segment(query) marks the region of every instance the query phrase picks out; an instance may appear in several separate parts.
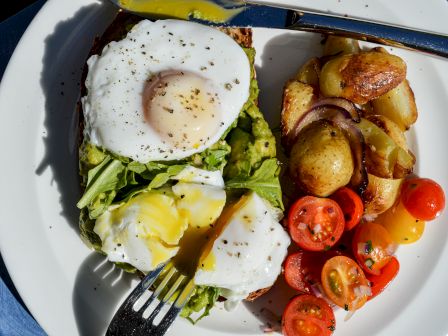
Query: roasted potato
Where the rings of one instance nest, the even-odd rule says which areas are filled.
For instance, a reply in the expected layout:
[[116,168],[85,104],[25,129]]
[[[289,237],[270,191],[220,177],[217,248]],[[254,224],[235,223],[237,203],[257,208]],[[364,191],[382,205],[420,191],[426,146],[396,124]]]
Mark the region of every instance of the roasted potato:
[[363,192],[363,197],[365,205],[365,214],[369,216],[381,214],[393,206],[399,194],[401,184],[403,181],[403,179],[389,179],[381,178],[372,174],[368,174],[368,184],[367,189]]
[[323,66],[319,80],[321,93],[325,96],[332,97],[340,97],[345,98],[359,104],[364,104],[373,99],[379,97],[399,85],[406,78],[406,64],[399,56],[372,51],[355,54],[348,54],[337,57],[329,61]]
[[329,35],[325,41],[323,55],[326,56],[337,56],[347,54],[354,54],[359,53],[360,47],[358,41],[354,39],[348,38]]
[[383,115],[373,115],[367,115],[366,119],[372,122],[384,131],[396,144],[402,148],[407,151],[409,150],[404,131],[394,122],[390,119]]
[[284,90],[281,117],[281,122],[282,142],[285,147],[289,147],[293,140],[294,130],[298,121],[304,113],[308,111],[317,98],[315,94],[312,86],[303,83],[297,80],[289,80],[286,84]]
[[349,183],[354,170],[354,164],[350,146],[348,141],[343,132],[337,127],[327,120],[318,120],[305,127],[299,134],[296,142],[292,148],[290,158],[289,172],[300,188],[309,193],[317,196],[324,197],[328,196],[341,187]]
[[315,57],[313,58],[312,58],[301,67],[295,77],[295,79],[296,79],[301,82],[312,86],[316,88],[320,87],[319,86],[319,78],[321,70],[321,63],[319,59]]
[[396,87],[372,101],[373,111],[374,114],[384,115],[393,121],[403,130],[409,129],[409,128],[417,119],[418,114],[414,94],[407,80],[405,80]]
[[415,162],[415,158],[411,152],[402,148],[382,129],[374,123],[362,117],[360,122],[356,124],[363,135],[366,145],[366,164],[367,172],[383,178],[401,178],[412,172]]

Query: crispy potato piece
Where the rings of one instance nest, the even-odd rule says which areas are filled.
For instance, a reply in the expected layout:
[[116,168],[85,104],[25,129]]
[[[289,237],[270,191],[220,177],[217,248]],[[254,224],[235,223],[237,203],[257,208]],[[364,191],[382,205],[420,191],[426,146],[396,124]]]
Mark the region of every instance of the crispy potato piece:
[[356,124],[362,133],[366,143],[365,151],[366,167],[368,172],[382,178],[401,178],[412,172],[415,161],[414,155],[409,151],[403,148],[398,144],[394,140],[384,129],[367,119],[362,118],[360,122]]
[[408,152],[409,149],[404,132],[397,124],[390,119],[383,115],[372,115],[367,115],[366,119],[372,122],[379,127],[399,146]]
[[305,84],[297,80],[289,80],[286,84],[284,90],[281,117],[281,123],[282,143],[287,147],[291,144],[296,124],[303,114],[308,111],[317,98],[311,85]]
[[295,79],[296,79],[301,82],[312,86],[316,88],[319,88],[319,78],[321,70],[321,64],[320,60],[316,57],[315,57],[313,58],[312,58],[301,67],[295,77]]
[[329,35],[325,41],[323,55],[326,56],[337,56],[347,54],[354,54],[359,53],[360,47],[358,41],[354,39]]
[[408,128],[417,120],[418,114],[414,94],[407,80],[404,80],[400,85],[377,98],[372,101],[373,113],[383,115],[394,121],[402,130],[410,129]]
[[381,178],[371,174],[368,174],[368,184],[367,188],[363,194],[363,196],[365,207],[365,215],[377,215],[383,213],[394,205],[399,194],[401,184],[403,181],[403,179],[389,179]]
[[342,97],[352,101],[358,104],[364,104],[373,99],[379,97],[399,85],[406,78],[406,63],[398,56],[372,51],[355,54],[350,54],[339,56],[329,61],[323,66],[320,78],[320,89],[322,94],[329,97]]

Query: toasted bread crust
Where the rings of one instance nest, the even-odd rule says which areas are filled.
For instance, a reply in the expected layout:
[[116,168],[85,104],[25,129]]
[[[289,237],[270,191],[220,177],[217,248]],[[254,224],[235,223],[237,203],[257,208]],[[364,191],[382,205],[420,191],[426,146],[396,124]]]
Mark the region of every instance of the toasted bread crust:
[[[120,40],[127,34],[129,26],[134,25],[143,19],[141,17],[131,14],[123,12],[119,12],[114,20],[105,31],[101,37],[95,38],[93,45],[88,56],[89,57],[96,54],[100,54],[106,45],[111,42]],[[252,30],[249,28],[217,28],[234,39],[241,47],[248,48],[252,48]],[[81,144],[83,140],[83,136],[84,118],[81,104],[79,101],[77,110],[79,119],[79,144]],[[85,83],[88,71],[87,62],[83,69],[81,84],[81,97],[87,94]],[[270,287],[266,288],[263,288],[249,294],[247,300],[253,301],[268,291]]]

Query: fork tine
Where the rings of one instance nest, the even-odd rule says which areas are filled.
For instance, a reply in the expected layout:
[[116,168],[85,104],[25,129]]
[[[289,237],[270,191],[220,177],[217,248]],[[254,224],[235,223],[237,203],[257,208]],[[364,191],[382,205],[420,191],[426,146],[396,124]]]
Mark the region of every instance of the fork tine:
[[120,307],[119,312],[122,308],[125,309],[132,308],[137,300],[140,298],[141,294],[145,292],[156,280],[162,271],[166,267],[171,267],[171,263],[163,263],[154,270],[148,273],[145,277],[139,284],[132,292],[129,296],[124,305]]
[[152,323],[154,319],[160,311],[161,309],[166,303],[173,295],[176,291],[179,286],[187,276],[180,274],[173,285],[171,287],[167,293],[152,312],[148,318],[146,323]]
[[164,335],[173,322],[189,299],[192,292],[193,292],[195,285],[193,279],[191,279],[176,299],[176,300],[169,310],[162,319],[158,326],[156,327],[155,331],[155,335]]
[[[142,324],[143,321],[141,317],[137,317],[133,309],[134,304],[141,296],[156,280],[165,267],[171,267],[171,263],[163,263],[154,270],[147,274],[131,293],[128,297],[116,312],[110,324],[106,333],[106,336],[133,335],[138,326]],[[122,322],[126,320],[126,324]]]
[[162,281],[157,287],[146,302],[145,302],[141,308],[136,311],[140,312],[144,312],[146,310],[156,297],[158,297],[169,281],[172,277],[177,271],[176,270],[173,266],[171,262],[168,266],[167,264],[167,269],[169,269],[169,272],[164,276]]

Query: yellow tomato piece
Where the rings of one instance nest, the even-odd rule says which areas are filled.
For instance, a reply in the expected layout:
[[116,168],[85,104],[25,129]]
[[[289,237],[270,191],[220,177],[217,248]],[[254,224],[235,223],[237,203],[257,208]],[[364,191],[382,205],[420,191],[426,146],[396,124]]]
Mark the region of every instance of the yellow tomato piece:
[[384,226],[388,231],[394,241],[400,244],[409,244],[415,242],[420,239],[424,231],[425,225],[424,221],[414,218],[405,208],[401,202],[381,215],[374,221]]

